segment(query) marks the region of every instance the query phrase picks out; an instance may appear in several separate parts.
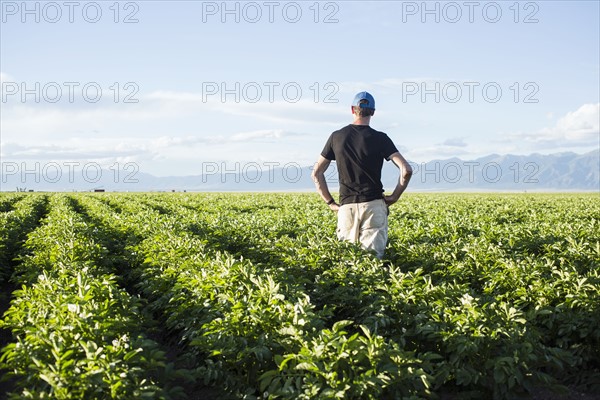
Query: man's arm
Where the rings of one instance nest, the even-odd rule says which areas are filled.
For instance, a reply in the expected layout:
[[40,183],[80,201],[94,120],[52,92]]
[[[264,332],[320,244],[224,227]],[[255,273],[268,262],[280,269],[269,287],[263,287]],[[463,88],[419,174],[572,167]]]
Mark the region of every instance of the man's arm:
[[312,172],[311,176],[315,184],[317,191],[326,203],[330,203],[329,208],[334,211],[338,211],[339,205],[335,201],[331,202],[334,199],[329,190],[326,182],[324,173],[330,165],[331,161],[327,159],[322,156],[320,156]]
[[393,192],[390,196],[384,196],[385,204],[391,205],[398,201],[400,197],[405,190],[411,178],[413,171],[411,166],[406,160],[399,152],[394,152],[389,158],[400,170],[400,174],[398,182]]

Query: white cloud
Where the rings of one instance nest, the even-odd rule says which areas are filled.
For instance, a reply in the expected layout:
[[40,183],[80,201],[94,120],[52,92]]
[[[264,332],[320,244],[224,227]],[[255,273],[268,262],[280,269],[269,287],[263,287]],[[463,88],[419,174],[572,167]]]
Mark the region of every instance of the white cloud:
[[323,92],[323,97],[315,101],[313,92],[307,92],[297,101],[288,101],[281,99],[270,100],[266,94],[255,102],[242,99],[236,102],[231,96],[225,101],[218,95],[208,95],[200,93],[165,91],[155,91],[144,98],[160,103],[163,108],[176,105],[178,109],[197,113],[200,107],[227,114],[277,122],[290,123],[304,123],[308,120],[315,120],[329,122],[333,119],[343,117],[339,104],[334,101],[338,99],[334,96],[326,99]]
[[10,75],[4,72],[0,71],[0,83],[5,82],[9,82],[14,81],[14,78]]
[[152,156],[154,149],[150,146],[144,144],[134,143],[128,140],[89,140],[73,139],[63,144],[43,143],[31,145],[27,145],[16,143],[2,143],[2,157],[6,160],[61,160],[65,161],[88,160],[112,160],[130,158],[138,158],[143,155]]
[[[282,155],[310,146],[308,142],[318,134],[300,132],[314,132],[314,125],[344,119],[341,115],[335,118],[336,104],[321,104],[302,99],[296,103],[279,102],[239,103],[223,103],[214,99],[205,103],[199,93],[158,91],[141,97],[138,104],[116,104],[108,101],[95,104],[24,104],[16,101],[2,108],[2,158],[12,162],[24,160],[55,161],[93,161],[110,166],[115,161],[144,163],[144,169],[160,168],[173,174],[181,173],[181,166],[199,159],[210,160],[249,158],[281,159]],[[293,123],[296,129],[288,129]]]
[[439,145],[424,147],[419,147],[410,149],[409,158],[413,161],[430,161],[434,159],[441,159],[459,157],[467,159],[477,154],[470,151],[465,148],[440,144]]
[[144,97],[148,99],[162,101],[187,102],[202,102],[203,98],[201,94],[197,93],[186,92],[164,91],[155,91]]
[[565,116],[559,120],[554,128],[541,130],[542,135],[546,135],[552,138],[587,141],[588,140],[597,140],[600,133],[600,103],[595,104],[586,104],[582,106],[574,112],[570,112]]
[[466,142],[463,137],[452,137],[434,145],[419,147],[412,147],[407,154],[412,161],[424,162],[436,159],[443,159],[457,157],[465,159],[479,156],[479,151],[476,151],[473,146]]
[[207,146],[227,144],[242,144],[268,142],[276,142],[285,138],[304,136],[304,134],[280,130],[260,130],[234,133],[230,135],[223,135],[207,137],[197,136],[163,136],[143,139],[137,138],[71,138],[59,144],[50,142],[30,144],[7,142],[2,142],[2,157],[7,160],[22,160],[26,159],[43,160],[104,160],[108,162],[112,160],[127,158],[139,160],[158,158],[170,150],[176,150],[183,147],[189,150],[197,147],[201,147],[206,150]]
[[151,145],[157,149],[169,147],[203,145],[211,145],[233,143],[268,142],[275,142],[284,138],[298,136],[304,136],[305,134],[298,133],[281,130],[263,130],[240,132],[229,135],[197,136],[176,137],[170,136],[163,136],[150,140]]
[[[4,82],[14,82],[14,78],[10,75],[4,72],[0,71],[0,95],[2,98],[3,103],[4,101],[4,97],[3,93],[4,91]],[[10,94],[10,92],[11,91],[7,92],[7,97],[9,92]]]
[[442,144],[443,146],[454,147],[466,147],[468,146],[464,139],[460,137],[457,137],[453,138],[449,138],[445,140]]
[[558,120],[554,126],[543,128],[535,132],[527,132],[515,133],[508,135],[510,140],[538,146],[544,148],[557,148],[589,146],[593,145],[598,146],[600,137],[600,103],[595,104],[585,104],[575,111],[569,112]]
[[292,136],[301,136],[301,134],[294,133],[281,130],[262,130],[258,131],[238,133],[231,136],[231,141],[239,142],[254,141],[262,141],[266,140],[270,141],[282,139],[282,138]]
[[295,103],[280,100],[271,102],[263,101],[255,103],[243,102],[221,102],[220,98],[205,100],[200,93],[157,91],[140,98],[137,104],[113,103],[107,100],[97,104],[24,104],[17,101],[3,106],[2,129],[5,138],[14,140],[26,137],[34,141],[53,138],[58,141],[77,135],[87,134],[94,137],[99,133],[104,136],[121,137],[125,135],[133,135],[146,136],[149,132],[153,135],[159,134],[159,128],[178,130],[181,126],[187,134],[208,120],[213,121],[213,125],[229,116],[238,117],[229,121],[244,125],[253,124],[258,127],[266,121],[278,126],[320,124],[337,126],[348,117],[337,103],[316,103],[311,99],[302,99]]
[[244,102],[237,103],[233,102],[221,103],[214,103],[210,105],[213,110],[236,116],[247,117],[264,121],[268,121],[283,124],[293,124],[320,123],[335,126],[339,125],[349,113],[346,107],[341,107],[336,103],[318,103],[308,100],[301,100],[295,103],[282,101],[250,103]]
[[108,105],[82,109],[59,107],[35,107],[24,104],[7,107],[3,110],[2,125],[3,133],[8,136],[21,138],[28,137],[32,139],[53,137],[60,141],[77,134],[85,133],[92,134],[99,132],[109,132],[115,127],[124,127],[124,124],[148,123],[161,117],[161,110],[136,104],[118,105]]

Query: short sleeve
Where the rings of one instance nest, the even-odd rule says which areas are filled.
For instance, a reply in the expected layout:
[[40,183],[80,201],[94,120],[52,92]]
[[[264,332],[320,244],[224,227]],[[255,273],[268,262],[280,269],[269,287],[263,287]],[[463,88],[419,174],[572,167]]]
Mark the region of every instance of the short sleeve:
[[385,159],[389,161],[390,156],[398,151],[395,145],[391,139],[386,135],[388,134],[383,134],[382,139],[382,149],[381,147],[382,154]]
[[333,148],[333,134],[331,134],[326,143],[321,153],[321,157],[322,156],[330,161],[335,160],[335,154]]

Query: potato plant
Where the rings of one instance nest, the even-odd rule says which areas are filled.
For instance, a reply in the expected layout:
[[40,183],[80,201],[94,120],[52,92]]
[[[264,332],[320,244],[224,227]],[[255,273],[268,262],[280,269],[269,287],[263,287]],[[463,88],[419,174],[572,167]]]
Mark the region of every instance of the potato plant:
[[[552,390],[569,385],[592,391],[600,389],[600,203],[590,194],[409,194],[390,210],[390,242],[384,260],[335,239],[335,217],[314,194],[243,194],[239,193],[115,194],[107,193],[0,197],[1,216],[23,208],[17,223],[6,222],[0,233],[0,246],[10,246],[12,255],[22,254],[11,269],[16,289],[1,324],[12,331],[13,341],[3,347],[0,367],[15,376],[14,398],[128,398],[145,397],[185,398],[204,386],[222,398],[323,399],[434,399],[444,392],[467,398],[513,399],[546,387]],[[177,349],[174,364],[166,360],[163,345],[149,339],[148,327],[138,319],[154,319],[152,335],[159,335]],[[176,385],[184,379],[191,385],[185,390]]]

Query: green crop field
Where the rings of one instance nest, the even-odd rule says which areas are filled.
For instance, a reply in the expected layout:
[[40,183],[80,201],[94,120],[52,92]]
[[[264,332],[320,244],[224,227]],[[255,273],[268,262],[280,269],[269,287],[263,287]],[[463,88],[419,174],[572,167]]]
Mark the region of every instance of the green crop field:
[[315,194],[115,194],[82,194],[4,193],[0,195],[0,348],[1,396],[13,399],[138,399],[142,398],[193,399],[229,398],[342,399],[525,399],[540,393],[580,393],[593,399],[600,390],[600,203],[599,194],[408,194],[390,209],[390,242],[384,260],[335,239],[336,217]]

